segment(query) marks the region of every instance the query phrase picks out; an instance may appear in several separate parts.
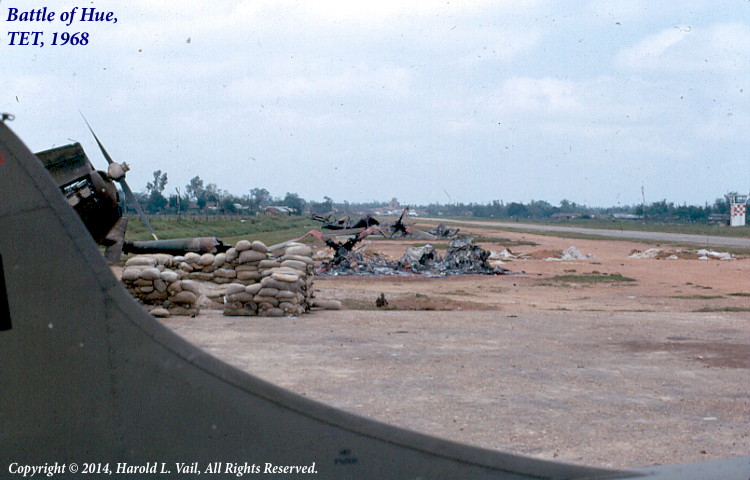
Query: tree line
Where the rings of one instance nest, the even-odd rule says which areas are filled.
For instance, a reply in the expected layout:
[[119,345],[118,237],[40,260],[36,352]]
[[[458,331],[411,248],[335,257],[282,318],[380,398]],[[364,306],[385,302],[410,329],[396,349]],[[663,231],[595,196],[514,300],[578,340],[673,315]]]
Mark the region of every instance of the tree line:
[[484,204],[471,203],[467,204],[458,203],[449,205],[431,204],[426,207],[426,213],[431,216],[469,216],[483,218],[524,219],[552,219],[560,216],[587,219],[587,218],[608,217],[615,215],[630,215],[630,218],[644,218],[652,221],[686,223],[706,223],[729,215],[729,205],[726,199],[718,198],[711,204],[707,203],[701,206],[682,204],[676,204],[665,199],[645,205],[631,205],[612,207],[590,207],[563,199],[557,207],[545,201],[532,200],[528,203],[513,202],[507,203],[497,200]]
[[[253,215],[263,211],[270,205],[287,207],[295,214],[356,214],[389,207],[389,202],[377,201],[362,203],[336,202],[327,196],[320,202],[302,199],[297,193],[288,192],[282,197],[273,197],[266,188],[253,188],[243,195],[232,194],[212,183],[205,184],[199,176],[193,177],[183,190],[176,188],[174,193],[167,193],[168,173],[157,170],[143,192],[135,194],[139,202],[147,212],[152,214],[211,213]],[[725,198],[718,198],[711,204],[698,205],[676,204],[665,199],[647,204],[607,207],[590,207],[563,199],[558,206],[539,200],[533,200],[527,203],[494,200],[485,204],[475,203],[464,203],[412,205],[413,209],[430,216],[468,216],[482,218],[521,219],[553,219],[559,216],[583,218],[608,217],[617,214],[630,215],[634,218],[645,218],[652,221],[693,223],[704,223],[729,216],[729,204]],[[127,210],[134,211],[132,206],[124,205]]]
[[[294,214],[302,214],[305,209],[312,206],[317,211],[329,211],[334,208],[332,199],[325,197],[323,202],[309,202],[301,198],[298,194],[289,192],[283,197],[273,197],[266,188],[252,188],[247,194],[239,196],[222,189],[213,183],[204,184],[203,180],[198,176],[193,177],[183,189],[176,188],[174,193],[167,193],[168,173],[158,170],[153,173],[153,181],[148,182],[144,191],[134,194],[141,205],[147,213],[156,214],[164,213],[173,214],[197,212],[204,213],[238,214],[253,215],[272,205],[289,207]],[[125,210],[134,212],[134,206],[123,204]],[[120,195],[121,202],[124,202],[124,196]]]

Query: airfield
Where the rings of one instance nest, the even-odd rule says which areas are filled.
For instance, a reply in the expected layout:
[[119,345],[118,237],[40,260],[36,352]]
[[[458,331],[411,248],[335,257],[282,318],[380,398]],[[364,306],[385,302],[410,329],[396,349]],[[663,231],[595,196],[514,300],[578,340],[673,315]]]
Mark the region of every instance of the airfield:
[[[316,297],[342,301],[343,311],[316,311],[296,318],[224,317],[218,307],[205,300],[197,318],[175,316],[161,321],[183,337],[226,362],[297,393],[370,418],[473,445],[547,459],[616,468],[698,461],[750,454],[750,397],[746,380],[750,362],[750,287],[747,282],[750,258],[737,250],[732,260],[700,259],[695,250],[722,248],[610,239],[567,238],[462,224],[461,233],[475,235],[483,248],[496,252],[507,250],[514,256],[502,265],[513,273],[507,275],[403,276],[315,276]],[[415,239],[383,239],[370,241],[365,250],[396,260]],[[589,259],[559,260],[560,253],[573,245]],[[637,255],[655,248],[662,250],[660,256],[639,259]],[[375,301],[383,293],[389,304],[376,308]]]

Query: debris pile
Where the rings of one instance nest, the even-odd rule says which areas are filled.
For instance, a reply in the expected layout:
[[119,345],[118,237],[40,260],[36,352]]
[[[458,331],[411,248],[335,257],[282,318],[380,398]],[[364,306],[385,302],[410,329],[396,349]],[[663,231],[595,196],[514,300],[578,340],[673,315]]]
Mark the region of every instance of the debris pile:
[[186,279],[177,271],[170,268],[174,266],[174,257],[164,254],[136,256],[128,260],[122,274],[122,280],[130,293],[148,307],[154,316],[183,315],[194,315],[198,314],[197,301],[199,293],[198,287],[193,281]]
[[367,253],[359,251],[350,251],[345,253],[336,254],[333,259],[322,263],[316,270],[317,275],[395,275],[412,273],[414,272],[404,271],[397,262],[392,261],[376,253]]
[[331,275],[384,275],[423,274],[441,276],[456,274],[505,274],[509,271],[499,266],[494,266],[489,263],[490,252],[483,249],[477,245],[472,244],[473,238],[460,236],[450,241],[446,254],[441,257],[432,245],[409,248],[399,260],[394,262],[379,256],[369,255],[354,251],[338,250],[335,260],[322,264],[318,272]]
[[592,260],[597,258],[592,254],[585,254],[581,252],[578,248],[574,246],[570,246],[562,252],[562,254],[558,257],[549,257],[544,260],[551,261],[561,261],[584,260]]
[[712,259],[717,260],[734,260],[735,258],[730,253],[726,252],[719,252],[702,249],[696,252],[700,260],[708,260]]
[[410,247],[397,263],[403,268],[416,272],[431,270],[436,268],[441,259],[439,255],[432,245],[427,244],[427,245],[416,247]]
[[491,251],[490,254],[489,260],[512,260],[518,258],[511,250],[506,248],[501,251]]
[[679,259],[686,260],[733,260],[736,258],[731,253],[725,252],[719,252],[703,249],[695,251],[679,249],[671,250],[652,248],[644,251],[634,250],[630,253],[630,258],[643,258],[660,259],[675,260]]
[[431,234],[441,238],[446,238],[453,237],[457,235],[460,229],[459,228],[447,227],[444,223],[440,223],[438,226],[428,231]]
[[482,249],[480,246],[472,244],[473,239],[465,236],[460,236],[450,241],[446,254],[441,263],[441,269],[447,273],[489,273],[493,274],[506,273],[506,269],[491,266],[488,261],[491,252]]

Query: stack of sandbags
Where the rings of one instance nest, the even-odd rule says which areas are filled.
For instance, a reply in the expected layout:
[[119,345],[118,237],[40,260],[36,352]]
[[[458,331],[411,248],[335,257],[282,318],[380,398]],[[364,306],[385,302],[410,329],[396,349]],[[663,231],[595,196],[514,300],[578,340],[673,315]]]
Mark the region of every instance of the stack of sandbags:
[[227,252],[230,268],[236,272],[236,280],[232,280],[232,282],[248,285],[259,282],[261,278],[261,270],[268,268],[276,264],[274,260],[269,259],[268,249],[266,245],[259,241],[240,240],[234,247]]
[[[209,253],[201,254],[189,252],[182,256],[173,257],[178,272],[181,276],[195,280],[206,281],[213,281],[216,279],[221,279],[218,283],[230,283],[237,273],[228,273],[226,257],[227,259],[227,253],[221,253],[215,254]],[[225,275],[233,275],[228,277]]]
[[224,315],[252,315],[275,316],[300,315],[309,310],[312,304],[313,261],[311,248],[300,243],[287,246],[282,256],[259,261],[257,271],[260,282],[246,285],[235,283],[229,285],[226,292]]
[[198,281],[210,281],[226,285],[226,289],[216,297],[209,295],[211,299],[220,299],[225,315],[253,315],[276,316],[300,315],[310,310],[314,306],[313,291],[314,262],[312,258],[313,252],[309,246],[297,243],[287,245],[281,256],[272,256],[263,242],[242,240],[225,253],[207,254],[188,253],[183,256],[157,255],[142,255],[128,259],[122,278],[131,293],[146,305],[161,308],[151,312],[156,315],[165,314],[195,315],[198,311],[196,306],[199,294]]
[[194,280],[209,281],[219,284],[239,283],[246,284],[257,283],[261,277],[259,272],[262,267],[261,263],[268,258],[267,247],[260,241],[251,242],[246,240],[241,240],[235,246],[224,253],[214,254],[210,253],[200,254],[190,252],[182,256],[175,257],[174,262],[180,275]]
[[164,254],[155,255],[141,255],[130,258],[126,263],[121,278],[129,292],[146,306],[155,316],[182,315],[194,315],[198,313],[197,302],[199,293],[198,284],[182,278],[178,272],[169,268],[175,264],[173,256]]

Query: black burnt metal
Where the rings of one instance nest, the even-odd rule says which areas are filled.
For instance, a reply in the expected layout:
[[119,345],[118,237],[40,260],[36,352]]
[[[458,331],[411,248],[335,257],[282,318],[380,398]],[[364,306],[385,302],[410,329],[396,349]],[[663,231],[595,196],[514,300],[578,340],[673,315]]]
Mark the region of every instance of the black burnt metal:
[[[333,260],[323,263],[318,270],[317,274],[328,275],[417,275],[443,276],[461,274],[482,274],[495,275],[511,273],[505,268],[492,266],[488,261],[490,253],[479,246],[472,244],[473,239],[469,237],[458,237],[450,242],[445,256],[441,257],[432,246],[412,247],[397,261],[391,261],[376,255],[368,255],[345,248],[344,245],[327,239],[325,243],[336,251]],[[360,240],[355,237],[346,243],[353,242],[352,246]]]

